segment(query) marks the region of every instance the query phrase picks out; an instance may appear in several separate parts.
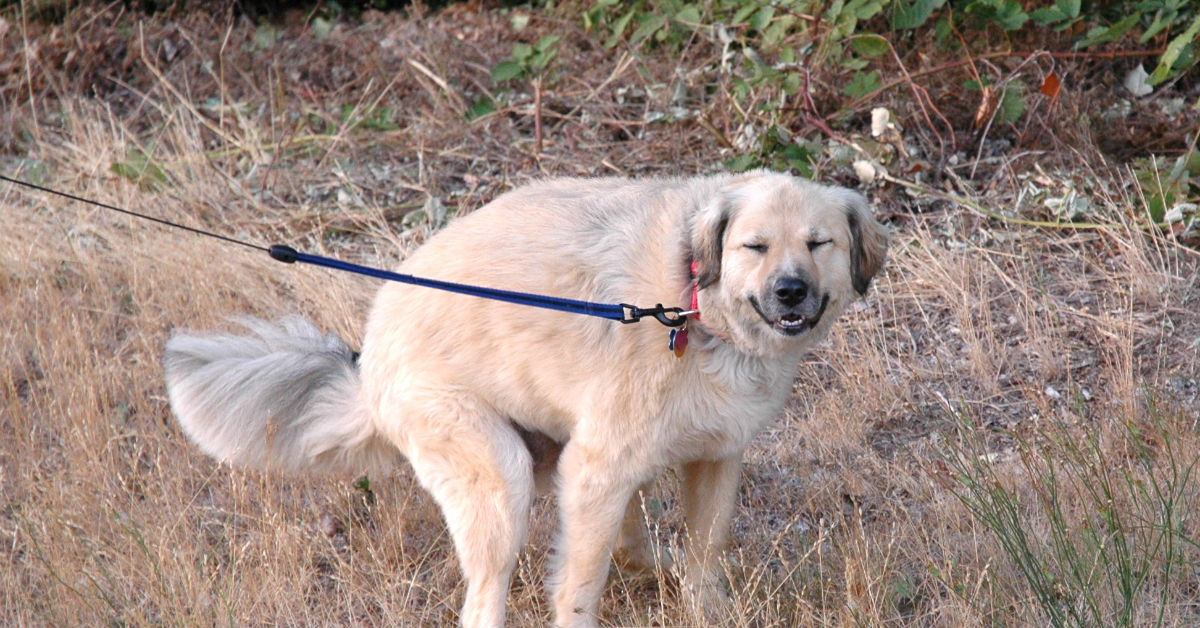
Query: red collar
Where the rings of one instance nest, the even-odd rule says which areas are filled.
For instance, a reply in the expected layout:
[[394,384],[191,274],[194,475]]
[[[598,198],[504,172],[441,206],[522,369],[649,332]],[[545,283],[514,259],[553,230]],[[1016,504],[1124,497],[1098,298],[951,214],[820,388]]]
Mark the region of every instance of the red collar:
[[[693,260],[690,264],[690,300],[689,309],[692,313],[687,315],[697,323],[701,323],[698,302],[698,293],[699,289],[697,276],[699,263]],[[686,322],[681,326],[670,330],[668,346],[675,354],[677,358],[682,358],[688,344],[688,326]],[[725,340],[720,335],[712,334],[718,338]]]
[[[689,310],[696,312],[688,316],[697,323],[702,323],[700,309],[698,303],[698,293],[699,289],[698,282],[698,263],[693,260],[690,264],[691,281]],[[709,328],[705,328],[705,332],[714,337],[724,342],[729,342],[728,338],[724,335],[715,332]]]
[[697,313],[691,315],[697,322],[701,321],[698,304],[698,282],[697,278],[698,268],[698,262],[692,261],[690,265],[691,285],[689,309]]

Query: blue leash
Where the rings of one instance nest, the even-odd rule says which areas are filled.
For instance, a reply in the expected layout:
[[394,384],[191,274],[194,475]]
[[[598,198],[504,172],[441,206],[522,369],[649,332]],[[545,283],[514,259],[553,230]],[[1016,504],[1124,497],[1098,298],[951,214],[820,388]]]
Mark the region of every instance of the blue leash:
[[609,319],[625,323],[636,322],[646,316],[652,316],[662,324],[671,327],[677,327],[686,322],[687,312],[677,307],[668,308],[659,303],[654,308],[641,308],[628,304],[605,304],[469,285],[419,277],[360,265],[331,258],[299,252],[290,247],[276,244],[269,247],[268,252],[273,259],[286,263],[298,262],[330,268],[392,281],[511,303]]
[[694,313],[678,307],[664,307],[661,303],[651,308],[641,308],[628,304],[605,304],[462,284],[418,277],[360,265],[331,258],[300,252],[286,245],[273,245],[269,248],[143,214],[12,178],[0,174],[0,179],[5,181],[168,226],[231,243],[266,252],[275,260],[290,264],[297,262],[408,284],[516,304],[608,319],[627,324],[640,321],[644,317],[651,316],[667,327],[679,327],[686,323],[688,315]]

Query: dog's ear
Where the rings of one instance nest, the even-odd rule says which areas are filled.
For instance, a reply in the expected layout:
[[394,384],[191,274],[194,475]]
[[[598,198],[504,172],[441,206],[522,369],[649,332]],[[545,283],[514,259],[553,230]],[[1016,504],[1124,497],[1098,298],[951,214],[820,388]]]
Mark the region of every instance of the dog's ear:
[[851,275],[853,287],[859,295],[865,295],[872,279],[880,269],[885,259],[888,246],[888,235],[886,230],[874,217],[864,197],[855,192],[848,192],[845,209],[851,237]]
[[716,282],[720,276],[724,235],[733,211],[733,201],[724,190],[717,193],[710,203],[700,209],[696,215],[691,228],[692,254],[696,270],[697,288],[703,289]]

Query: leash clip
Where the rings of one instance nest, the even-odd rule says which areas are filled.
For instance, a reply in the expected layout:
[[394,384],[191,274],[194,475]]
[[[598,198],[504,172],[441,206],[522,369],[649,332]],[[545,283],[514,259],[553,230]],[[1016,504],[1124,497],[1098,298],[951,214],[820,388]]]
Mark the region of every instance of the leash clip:
[[665,307],[660,303],[651,308],[640,308],[630,304],[622,303],[623,317],[620,322],[626,324],[637,322],[647,316],[652,316],[661,324],[668,327],[679,327],[685,324],[689,315],[695,314],[699,310],[685,310],[679,307]]

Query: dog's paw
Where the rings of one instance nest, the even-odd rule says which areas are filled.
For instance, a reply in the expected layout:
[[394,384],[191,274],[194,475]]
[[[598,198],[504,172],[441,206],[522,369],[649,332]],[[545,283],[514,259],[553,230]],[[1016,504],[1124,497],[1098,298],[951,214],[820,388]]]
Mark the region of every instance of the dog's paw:
[[695,579],[685,577],[681,585],[681,595],[684,606],[690,621],[694,625],[729,625],[732,614],[732,601],[720,578],[710,577]]
[[669,572],[674,564],[674,560],[669,549],[650,542],[627,546],[617,546],[613,552],[613,562],[624,573],[633,575],[650,574],[661,572]]

